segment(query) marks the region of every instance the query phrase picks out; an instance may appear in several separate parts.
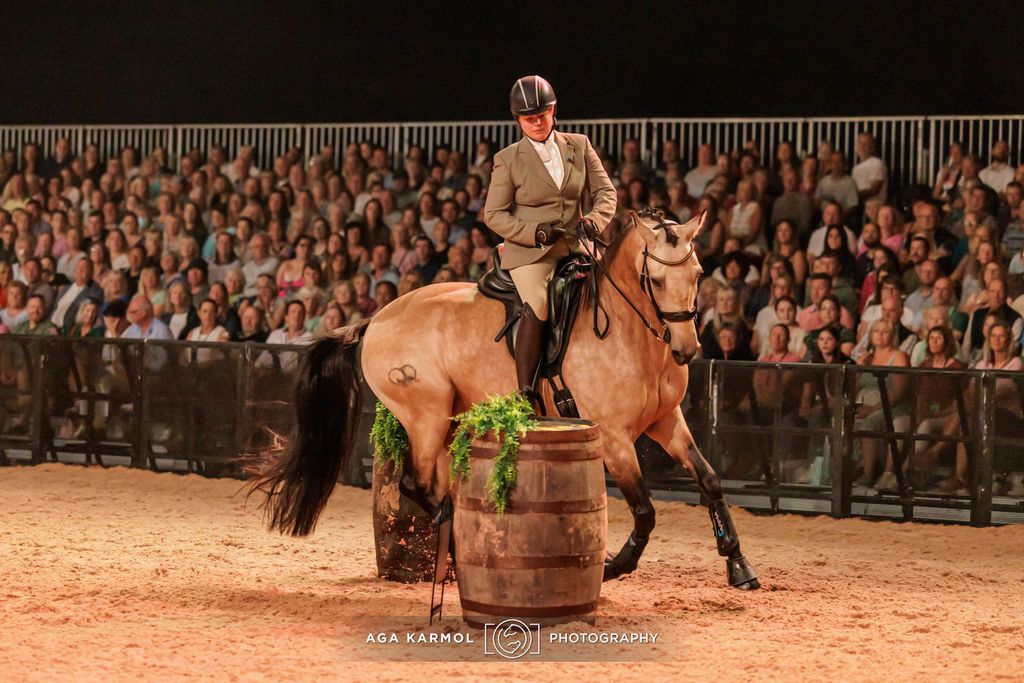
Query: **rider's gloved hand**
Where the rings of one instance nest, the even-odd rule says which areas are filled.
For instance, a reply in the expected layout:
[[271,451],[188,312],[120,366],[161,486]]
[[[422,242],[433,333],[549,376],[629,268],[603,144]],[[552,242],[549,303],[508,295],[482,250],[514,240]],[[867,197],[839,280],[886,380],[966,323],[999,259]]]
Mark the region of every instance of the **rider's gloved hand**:
[[596,224],[590,219],[583,217],[577,227],[578,234],[591,241],[595,240],[600,236],[600,232],[597,228]]
[[547,246],[553,244],[562,235],[555,230],[560,227],[560,221],[550,221],[538,225],[535,236],[537,245],[543,245]]

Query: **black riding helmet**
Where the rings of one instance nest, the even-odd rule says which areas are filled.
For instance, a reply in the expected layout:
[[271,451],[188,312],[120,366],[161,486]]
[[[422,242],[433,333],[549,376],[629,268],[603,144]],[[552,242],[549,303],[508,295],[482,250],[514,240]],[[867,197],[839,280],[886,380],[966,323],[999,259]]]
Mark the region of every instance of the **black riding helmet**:
[[554,91],[549,82],[541,76],[531,75],[518,79],[513,86],[510,95],[510,106],[513,116],[530,116],[541,112],[555,105],[557,101]]

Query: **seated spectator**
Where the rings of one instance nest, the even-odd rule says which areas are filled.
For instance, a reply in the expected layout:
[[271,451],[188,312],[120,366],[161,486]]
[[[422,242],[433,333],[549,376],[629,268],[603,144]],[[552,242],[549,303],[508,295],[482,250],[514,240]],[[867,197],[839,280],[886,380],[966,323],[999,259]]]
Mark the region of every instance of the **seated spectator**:
[[941,307],[945,310],[955,338],[959,341],[963,336],[969,320],[968,315],[958,310],[952,283],[948,277],[940,277],[932,287],[932,298],[935,306]]
[[834,202],[840,206],[844,216],[849,216],[859,203],[858,187],[854,179],[847,174],[844,155],[837,151],[829,156],[828,165],[825,169],[825,174],[818,183],[815,193],[815,199],[822,205],[828,201]]
[[[793,288],[791,279],[786,273],[776,278],[771,285],[771,298],[757,307],[748,307],[748,314],[756,310],[755,321],[752,331],[752,347],[759,355],[767,352],[768,347],[767,342],[771,327],[779,322],[775,308],[778,301],[784,297],[792,298]],[[795,317],[795,309],[792,317]]]
[[[995,315],[991,315],[986,318],[988,329],[982,357],[971,365],[977,370],[1021,371],[1024,367],[1021,361],[1019,347],[1010,327]],[[1021,407],[1021,397],[1015,382],[1008,378],[997,378],[996,391],[992,401],[995,407],[997,425],[1013,422],[1019,418]],[[957,443],[954,473],[939,484],[939,489],[948,493],[967,494],[970,487],[969,461],[964,443]],[[1005,495],[1010,487],[1006,473],[1006,462],[996,462],[992,491],[993,495]],[[944,436],[954,436],[963,432],[958,415],[954,414],[945,421],[942,431]],[[965,394],[966,410],[970,416],[977,408],[974,384],[968,384]],[[926,464],[936,459],[942,446],[938,443],[933,447],[923,452],[919,457]]]
[[28,298],[25,310],[26,320],[18,325],[11,331],[15,334],[43,336],[55,336],[60,333],[57,328],[46,316],[47,309],[45,300],[41,294],[31,294]]
[[[204,299],[198,309],[199,325],[191,330],[186,337],[186,341],[197,342],[229,342],[230,336],[225,328],[217,323],[218,305],[210,299]],[[201,366],[223,357],[214,355],[210,349],[197,349],[196,354],[196,363]]]
[[279,261],[275,256],[270,255],[268,239],[265,233],[255,233],[249,242],[250,257],[242,267],[247,285],[244,292],[246,296],[251,297],[256,296],[256,286],[258,278],[262,275],[269,275],[273,278],[276,277]]
[[351,281],[356,293],[356,307],[362,313],[364,317],[371,317],[376,311],[378,307],[371,295],[371,277],[363,271],[355,274]]
[[888,170],[885,164],[876,154],[874,137],[870,133],[862,132],[858,134],[856,149],[859,161],[851,171],[851,176],[856,184],[860,201],[866,204],[872,203],[879,204],[886,202],[888,187]]
[[167,325],[153,316],[152,304],[144,296],[136,295],[130,301],[127,308],[127,316],[131,324],[122,335],[123,338],[135,339],[171,340],[173,337]]
[[260,308],[250,305],[242,309],[240,314],[241,330],[237,341],[242,342],[264,343],[268,335],[263,312]]
[[814,272],[824,274],[830,277],[831,281],[830,293],[838,299],[845,310],[852,311],[856,310],[859,302],[859,296],[855,290],[852,277],[853,265],[852,256],[843,249],[828,249],[815,260],[814,267]]
[[54,299],[54,292],[51,286],[42,280],[42,270],[40,260],[34,257],[26,260],[23,264],[21,270],[20,280],[26,284],[29,296],[38,295],[42,297],[46,308],[48,309],[52,306]]
[[209,282],[207,276],[207,265],[204,260],[197,258],[188,262],[185,272],[185,279],[190,294],[193,301],[200,301],[208,297],[210,289]]
[[769,338],[769,347],[768,352],[761,355],[758,359],[759,362],[767,362],[796,363],[801,361],[801,357],[790,350],[790,331],[788,326],[781,323],[777,323],[771,327]]
[[215,250],[213,258],[208,267],[208,277],[210,282],[224,282],[229,271],[241,268],[241,263],[235,254],[235,237],[225,230],[216,234],[214,246]]
[[187,284],[181,280],[175,280],[168,288],[168,302],[161,320],[168,329],[173,339],[184,340],[192,329],[199,325],[198,315],[191,303],[192,299]]
[[97,284],[92,281],[92,263],[86,259],[80,259],[75,263],[74,281],[66,287],[58,299],[50,319],[60,330],[68,330],[76,320],[79,307],[87,301],[98,301],[105,295]]
[[101,338],[104,332],[99,315],[99,301],[94,298],[88,298],[77,307],[76,314],[66,336],[73,338]]
[[706,269],[713,269],[717,264],[717,260],[723,252],[725,229],[720,217],[719,207],[717,201],[709,195],[704,195],[698,202],[695,214],[699,216],[706,212],[708,217],[704,228],[695,239],[695,248],[698,256],[705,265]]
[[940,328],[946,331],[952,340],[951,346],[946,355],[952,358],[959,358],[961,349],[953,333],[947,307],[941,306],[934,306],[925,309],[922,316],[923,322],[921,329],[920,339],[909,354],[912,367],[919,367],[927,357],[927,352],[929,343],[928,334],[933,330]]
[[276,279],[279,290],[279,296],[287,301],[293,300],[297,292],[303,285],[303,271],[307,263],[310,262],[313,246],[312,238],[301,234],[294,242],[294,257],[282,262],[278,268]]
[[[995,247],[991,242],[982,242],[977,244],[977,248],[975,254],[964,259],[961,263],[964,267],[955,272],[951,279],[961,282],[961,310],[966,313],[971,313],[987,301],[986,288],[993,275],[998,275],[999,279],[1007,280],[1004,272],[997,259]],[[985,273],[991,267],[991,272]]]
[[808,266],[805,252],[800,247],[798,235],[794,231],[794,224],[787,220],[783,220],[775,226],[775,235],[771,253],[784,258],[790,263],[794,280],[797,287],[802,286],[807,276]]
[[225,275],[223,283],[226,289],[228,297],[228,304],[231,308],[236,310],[241,301],[245,296],[244,292],[246,284],[243,270],[239,266],[228,271]]
[[308,286],[300,289],[295,300],[302,302],[305,308],[305,324],[306,330],[312,332],[319,324],[319,318],[322,305],[322,291],[317,288]]
[[[313,341],[313,336],[305,330],[305,306],[298,300],[289,302],[286,309],[284,326],[274,330],[267,336],[266,344],[307,345]],[[279,355],[281,370],[290,371],[294,369],[298,362],[298,356],[293,353],[283,353]],[[256,361],[257,366],[268,367],[274,363],[269,353],[263,353]]]
[[799,177],[795,169],[791,167],[781,168],[780,175],[783,192],[772,204],[771,223],[778,231],[778,225],[783,222],[789,223],[794,233],[794,238],[798,242],[801,237],[809,236],[814,207],[811,198],[800,190],[799,183]]
[[916,267],[919,286],[909,294],[904,303],[906,307],[918,315],[926,308],[934,304],[933,293],[933,286],[941,274],[938,262],[930,259],[921,262]]
[[5,309],[0,312],[0,323],[9,330],[13,330],[28,319],[28,314],[25,309],[26,301],[28,294],[27,287],[24,283],[15,280],[8,285],[6,297],[7,305]]
[[[806,332],[816,330],[822,327],[818,306],[823,298],[831,294],[832,279],[829,275],[822,273],[816,273],[808,279],[810,305],[799,312],[797,318],[798,325]],[[841,308],[840,313],[840,324],[848,329],[853,329],[853,317],[846,308]]]
[[[417,265],[418,259],[412,247],[409,228],[404,223],[398,222],[391,227],[390,241],[391,247],[391,264],[401,274],[407,273]],[[485,261],[490,259],[490,248],[483,230],[479,227],[474,227],[471,233],[472,237],[486,252]]]
[[764,236],[763,225],[764,218],[752,181],[744,179],[739,182],[736,193],[736,202],[726,214],[725,226],[727,238],[735,238],[740,240],[743,250],[757,255],[762,254],[767,250],[767,243]]
[[215,282],[210,288],[208,300],[213,301],[217,308],[216,313],[216,323],[224,328],[232,339],[236,338],[240,331],[241,327],[240,321],[234,308],[230,305],[228,292],[225,285],[220,282]]
[[312,331],[314,338],[318,339],[329,336],[336,330],[344,325],[344,315],[339,306],[335,302],[330,302],[321,317],[318,326]]
[[817,347],[817,338],[822,329],[837,328],[841,331],[839,337],[840,351],[845,355],[851,354],[855,344],[855,339],[852,331],[840,325],[839,317],[842,307],[839,301],[835,296],[830,294],[822,298],[818,305],[818,311],[821,327],[806,333],[803,342],[805,348],[809,349]]
[[[908,357],[897,345],[896,327],[889,319],[884,318],[873,323],[869,332],[870,344],[859,362],[863,366],[906,367],[910,364]],[[888,431],[881,400],[882,382],[869,372],[862,372],[857,375],[859,391],[854,429],[858,431]],[[896,490],[896,479],[893,469],[891,453],[886,453],[884,473],[876,480],[875,474],[884,444],[878,437],[864,437],[861,442],[861,465],[862,475],[858,481],[859,485],[874,488],[881,492],[890,492]],[[904,374],[886,374],[884,382],[892,417],[892,430],[898,433],[906,432],[910,423],[909,406],[910,397],[908,376]]]
[[[963,391],[963,383],[958,379],[936,373],[924,373],[918,377],[916,391],[917,409],[916,413],[920,421],[914,433],[920,435],[942,434],[949,419],[959,420],[956,398],[957,394]],[[956,357],[957,351],[956,342],[948,326],[940,325],[929,329],[922,344],[925,348],[925,356],[918,366],[925,369],[945,369],[958,370],[966,367]],[[942,442],[916,441],[915,467],[930,470],[951,444]]]
[[337,304],[343,315],[343,325],[351,325],[363,319],[365,316],[359,309],[357,305],[357,296],[355,288],[351,281],[346,280],[338,283],[335,287],[333,292],[334,296],[333,303]]
[[396,299],[398,295],[398,289],[391,281],[382,280],[378,285],[375,292],[374,301],[378,307],[378,311]]
[[[857,330],[857,337],[859,341],[865,338],[871,325],[882,316],[882,304],[891,299],[901,301],[904,290],[903,280],[897,275],[884,275],[875,296],[863,310]],[[913,311],[904,307],[900,322],[903,326],[909,329],[918,327],[918,321]]]
[[[753,257],[742,250],[741,242],[735,238],[729,238],[724,242],[723,254],[720,260],[720,265],[712,271],[711,277],[726,285],[741,283],[742,291],[745,299],[748,290],[760,284],[760,270],[751,262]],[[730,276],[726,276],[726,269],[733,261],[739,268]]]
[[[782,257],[770,253],[765,261],[759,286],[751,292],[745,303],[745,316],[749,319],[756,319],[766,307],[770,308],[778,296],[782,294],[792,295],[793,291],[792,269],[787,260]],[[778,294],[774,293],[775,283],[781,278],[785,279],[785,291]],[[768,327],[764,327],[761,331],[766,335],[768,332]]]
[[707,144],[701,144],[698,148],[698,165],[686,173],[684,180],[688,191],[691,197],[698,200],[704,193],[706,187],[717,174],[718,170],[714,161],[715,156],[711,146]]
[[988,284],[986,292],[987,298],[985,306],[977,309],[971,314],[963,341],[963,353],[965,357],[970,358],[972,353],[984,345],[983,326],[986,316],[993,314],[999,316],[1004,323],[1010,326],[1012,339],[1017,340],[1021,338],[1021,333],[1024,328],[1024,322],[1019,314],[1007,304],[1006,284],[1003,280],[993,279]]
[[998,194],[1003,194],[1008,184],[1014,181],[1014,168],[1007,163],[1009,156],[1009,147],[1006,140],[996,140],[991,150],[991,163],[979,172],[979,179]]
[[735,288],[729,287],[723,287],[718,291],[715,307],[707,314],[699,339],[702,347],[701,351],[704,359],[723,359],[722,352],[718,342],[719,330],[723,324],[727,323],[731,324],[733,332],[736,336],[736,353],[750,356],[750,349],[751,333],[742,316],[739,305],[739,294]]
[[[918,340],[916,332],[917,325],[907,326],[903,324],[905,310],[901,299],[896,296],[885,298],[881,306],[881,316],[870,324],[872,330],[875,322],[879,319],[888,321],[893,329],[895,337],[892,343],[907,357]],[[874,340],[869,332],[860,339],[850,355],[859,364],[865,356],[870,356],[870,348]]]
[[856,247],[856,237],[852,230],[843,224],[842,210],[837,202],[826,202],[822,208],[822,225],[813,232],[809,238],[806,252],[809,264],[813,266],[813,259],[820,255],[826,248],[826,236],[830,228],[837,226],[842,228],[842,232],[846,237],[846,246],[848,251],[854,254]]

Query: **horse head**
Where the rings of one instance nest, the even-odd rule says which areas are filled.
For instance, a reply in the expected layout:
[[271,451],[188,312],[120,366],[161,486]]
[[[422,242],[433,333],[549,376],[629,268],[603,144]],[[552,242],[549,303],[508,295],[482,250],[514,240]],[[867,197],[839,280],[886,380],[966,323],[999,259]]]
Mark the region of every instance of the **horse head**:
[[635,227],[645,244],[644,250],[636,256],[635,266],[643,287],[654,306],[659,320],[667,327],[666,340],[670,346],[673,358],[679,366],[688,363],[696,354],[700,347],[698,339],[696,299],[699,280],[702,270],[694,248],[694,241],[704,227],[707,220],[706,210],[683,225],[668,219],[662,211],[648,207],[638,212],[630,212]]

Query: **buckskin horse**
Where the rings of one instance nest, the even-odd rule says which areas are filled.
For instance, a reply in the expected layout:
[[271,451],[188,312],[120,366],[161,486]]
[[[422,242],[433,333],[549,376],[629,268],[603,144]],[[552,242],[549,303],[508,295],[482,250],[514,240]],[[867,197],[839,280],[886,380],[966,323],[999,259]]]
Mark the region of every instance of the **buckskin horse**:
[[[406,428],[412,450],[406,466],[424,500],[439,501],[449,492],[449,445],[453,415],[488,397],[516,390],[513,361],[503,343],[494,342],[494,332],[504,324],[503,305],[482,295],[474,283],[443,283],[417,289],[393,301],[367,323],[343,329],[341,334],[314,343],[305,357],[296,390],[297,426],[286,448],[250,488],[265,493],[269,527],[294,535],[310,534],[352,449],[358,417],[360,348],[362,374],[372,390]],[[583,315],[577,317],[563,363],[563,380],[573,388],[580,415],[601,425],[605,465],[631,510],[634,527],[620,551],[605,561],[604,580],[634,571],[655,525],[655,513],[634,449],[635,440],[646,432],[696,480],[708,507],[719,554],[726,558],[728,584],[739,589],[758,589],[757,574],[741,554],[739,540],[715,472],[697,449],[680,407],[688,385],[688,363],[699,350],[695,300],[701,268],[693,242],[707,221],[706,213],[682,225],[668,220],[658,211],[630,212],[630,219],[594,265],[601,272],[596,296],[610,325],[603,340],[594,334]],[[553,396],[547,387],[542,392],[549,412]]]

